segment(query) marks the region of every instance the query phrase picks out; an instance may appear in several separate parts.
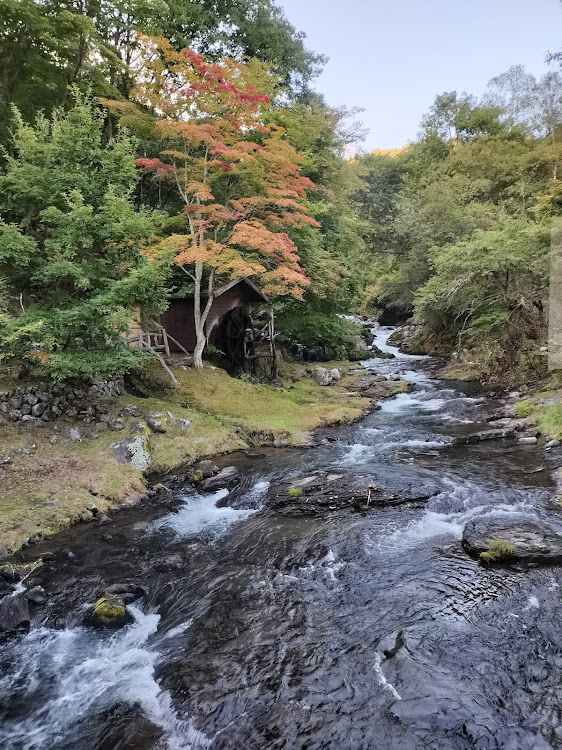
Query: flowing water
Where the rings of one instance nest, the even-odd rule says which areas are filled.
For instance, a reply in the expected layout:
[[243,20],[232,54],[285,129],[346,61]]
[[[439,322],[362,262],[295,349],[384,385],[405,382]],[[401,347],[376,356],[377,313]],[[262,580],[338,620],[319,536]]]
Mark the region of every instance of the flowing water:
[[[236,463],[243,477],[229,507],[220,507],[228,492],[202,495],[181,487],[167,499],[117,514],[112,524],[75,527],[27,553],[29,559],[50,550],[54,558],[34,577],[49,593],[49,605],[38,609],[30,634],[9,638],[0,645],[0,747],[6,750],[193,750],[200,748],[311,750],[468,749],[539,750],[562,747],[562,611],[559,568],[482,569],[461,550],[460,539],[467,520],[487,513],[547,515],[553,485],[536,448],[504,440],[464,446],[454,439],[477,431],[492,407],[478,389],[438,381],[431,376],[438,365],[432,359],[399,355],[395,359],[366,361],[367,368],[390,377],[398,372],[416,384],[411,393],[398,395],[356,425],[326,431],[324,443],[312,450],[267,450],[262,458],[228,457],[222,465]],[[365,477],[384,487],[427,491],[427,505],[377,508],[365,513],[329,513],[319,518],[284,516],[267,509],[265,501],[269,487],[320,470]],[[84,609],[110,584],[126,580],[142,583],[151,593],[130,607],[134,623],[115,633],[94,632],[81,625]],[[376,343],[384,351],[398,352],[385,343],[390,330],[379,330]]]

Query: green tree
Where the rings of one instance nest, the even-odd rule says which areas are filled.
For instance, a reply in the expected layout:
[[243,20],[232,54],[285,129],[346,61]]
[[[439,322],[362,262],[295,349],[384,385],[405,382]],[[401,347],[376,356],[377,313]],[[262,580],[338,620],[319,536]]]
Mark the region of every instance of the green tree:
[[[134,82],[130,67],[138,50],[139,34],[162,35],[170,39],[177,49],[192,47],[212,57],[253,57],[269,63],[287,89],[296,95],[306,90],[311,79],[320,71],[324,58],[305,49],[304,34],[297,32],[272,0],[16,0],[0,0],[0,121],[6,124],[10,105],[15,104],[28,122],[41,110],[50,113],[55,106],[66,105],[70,86],[75,84],[97,96],[128,98]],[[7,134],[5,125],[0,139],[6,143]]]
[[2,356],[16,363],[35,363],[59,379],[82,374],[123,372],[134,364],[134,354],[122,341],[134,311],[141,306],[145,314],[159,312],[165,303],[166,264],[153,262],[141,252],[153,233],[154,219],[147,211],[135,212],[131,199],[136,177],[133,142],[123,132],[108,140],[104,136],[103,114],[88,101],[79,98],[66,115],[57,110],[49,120],[41,115],[33,125],[25,124],[17,112],[15,117],[14,154],[8,158],[5,173],[0,178],[0,276],[3,280]]

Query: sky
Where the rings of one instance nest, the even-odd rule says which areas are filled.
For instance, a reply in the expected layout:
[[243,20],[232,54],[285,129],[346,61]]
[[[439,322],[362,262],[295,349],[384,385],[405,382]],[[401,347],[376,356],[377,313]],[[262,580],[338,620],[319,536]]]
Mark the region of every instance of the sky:
[[359,107],[364,110],[357,118],[370,130],[362,147],[368,150],[401,147],[416,137],[422,115],[427,112],[437,94],[455,90],[482,96],[489,79],[516,64],[524,64],[528,72],[539,75],[550,69],[545,62],[546,52],[562,50],[562,5],[558,0],[414,0],[277,0],[290,22],[307,36],[306,46],[331,58],[313,88],[324,94],[328,103],[336,106]]

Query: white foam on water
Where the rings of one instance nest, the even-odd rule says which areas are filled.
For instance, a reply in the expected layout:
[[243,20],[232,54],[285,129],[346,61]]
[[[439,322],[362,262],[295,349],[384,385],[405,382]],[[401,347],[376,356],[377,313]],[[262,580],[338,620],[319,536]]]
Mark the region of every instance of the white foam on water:
[[449,422],[454,422],[458,424],[473,424],[475,420],[467,419],[463,419],[447,414],[439,415],[439,419]]
[[395,355],[396,360],[416,360],[425,359],[425,355],[411,355],[400,352],[399,347],[392,346],[387,343],[388,339],[393,332],[395,328],[386,328],[376,327],[371,330],[374,336],[374,340],[373,344],[379,348],[382,352],[391,353]]
[[[214,540],[226,533],[232,524],[245,520],[257,512],[257,508],[237,509],[226,506],[217,508],[217,502],[229,495],[228,490],[224,489],[207,495],[191,495],[186,497],[183,506],[177,511],[166,515],[154,523],[152,528],[171,531],[178,538],[201,537],[209,540]],[[254,486],[247,494],[263,495],[267,489],[268,484],[264,481]]]
[[432,440],[412,439],[404,441],[398,444],[399,447],[414,448],[445,448],[453,442],[452,438],[443,437],[443,440]]
[[12,591],[8,596],[9,597],[14,597],[26,591],[26,587],[24,583],[21,581],[17,583],[16,583]]
[[442,513],[426,508],[422,516],[418,519],[409,523],[406,527],[396,529],[377,545],[379,549],[392,549],[415,546],[430,539],[445,537],[460,540],[465,526],[472,518],[489,515],[518,515],[524,510],[529,511],[529,506],[525,503],[511,505],[481,505],[449,513]]
[[416,411],[434,411],[439,409],[445,404],[445,400],[441,399],[423,399],[422,397],[425,392],[415,394],[409,393],[400,393],[390,399],[385,400],[381,403],[381,407],[380,411],[392,414],[396,413],[400,413],[407,410]]
[[194,618],[189,618],[188,620],[169,630],[164,636],[165,639],[171,639],[180,635],[187,631],[191,626]]
[[253,505],[257,508],[261,507],[268,491],[270,484],[269,480],[262,480],[253,485],[242,497],[244,504]]
[[362,459],[368,454],[372,454],[375,447],[357,443],[359,444],[350,445],[345,447],[345,455],[341,458],[333,463],[339,467],[347,467],[362,463]]
[[534,608],[538,609],[540,608],[540,604],[538,598],[534,595],[530,595],[528,599],[528,604],[526,608],[527,609]]
[[393,413],[398,413],[419,404],[419,400],[410,394],[408,393],[400,393],[390,399],[384,400],[380,405],[381,407],[380,412]]
[[393,696],[395,700],[402,700],[400,695],[395,688],[386,678],[384,674],[381,666],[382,658],[380,653],[376,652],[375,657],[374,668],[378,683],[380,684],[382,688],[389,692]]
[[304,566],[299,569],[300,574],[307,578],[311,577],[315,579],[319,576],[332,582],[339,582],[336,575],[341,570],[346,567],[346,563],[342,560],[338,560],[332,549],[329,549],[325,556],[316,561]]
[[432,381],[428,374],[420,371],[412,370],[405,370],[401,371],[401,375],[405,380],[419,384],[430,384]]
[[[38,706],[29,717],[4,723],[0,730],[0,746],[5,750],[28,749],[39,750],[45,746],[53,747],[72,736],[73,729],[89,718],[120,704],[138,705],[149,720],[164,729],[167,750],[191,750],[208,747],[210,741],[187,720],[180,719],[174,710],[169,693],[161,688],[155,678],[155,669],[160,654],[148,645],[149,638],[156,632],[160,618],[159,614],[145,614],[131,605],[129,610],[135,620],[131,625],[109,636],[81,627],[53,630],[43,628],[35,630],[7,646],[13,659],[13,670],[0,681],[0,692],[6,694],[15,691],[26,696],[27,703]],[[35,693],[42,684],[50,686],[46,700],[35,700]]]
[[442,398],[432,398],[434,399],[421,400],[419,403],[421,409],[425,411],[436,411],[442,408],[445,404],[446,400]]

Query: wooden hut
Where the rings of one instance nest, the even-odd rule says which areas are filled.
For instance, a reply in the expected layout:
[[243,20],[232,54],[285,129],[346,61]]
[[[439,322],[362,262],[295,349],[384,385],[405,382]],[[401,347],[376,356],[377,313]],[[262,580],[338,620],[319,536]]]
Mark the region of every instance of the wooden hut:
[[[255,357],[252,312],[258,305],[268,302],[267,298],[249,278],[240,277],[225,284],[216,290],[205,328],[207,342],[223,355],[222,365],[234,373],[252,369],[253,360]],[[150,348],[159,351],[193,353],[196,342],[193,295],[171,299],[168,308],[160,317],[158,321],[160,328],[159,332],[148,334],[137,329],[129,341],[136,340],[142,346],[143,339]],[[271,342],[273,353],[273,316],[271,315],[261,337]],[[207,299],[203,296],[201,302],[203,309]]]

